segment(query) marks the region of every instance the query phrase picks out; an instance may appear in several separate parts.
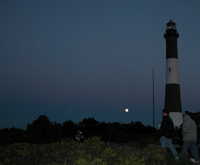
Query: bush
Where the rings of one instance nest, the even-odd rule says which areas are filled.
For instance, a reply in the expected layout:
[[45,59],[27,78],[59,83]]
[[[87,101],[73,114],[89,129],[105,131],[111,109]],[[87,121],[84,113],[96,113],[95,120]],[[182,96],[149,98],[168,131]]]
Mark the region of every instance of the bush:
[[122,144],[113,144],[112,146],[108,146],[98,137],[94,137],[88,139],[83,142],[78,142],[74,141],[68,142],[63,142],[48,144],[40,144],[40,145],[25,143],[16,143],[12,145],[0,147],[0,165],[28,165],[42,165],[46,164],[51,165],[120,165],[155,165],[180,164],[184,164],[185,160],[181,160],[178,162],[176,162],[170,152],[159,147],[154,148],[150,147],[139,148],[134,145]]

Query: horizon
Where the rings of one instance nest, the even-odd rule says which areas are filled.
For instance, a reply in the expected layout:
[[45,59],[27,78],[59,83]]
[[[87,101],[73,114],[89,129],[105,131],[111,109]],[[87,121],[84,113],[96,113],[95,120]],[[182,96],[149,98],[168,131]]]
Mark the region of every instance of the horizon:
[[[71,121],[76,125],[77,125],[85,120],[92,119],[93,119],[99,123],[107,123],[105,124],[114,123],[118,123],[123,125],[123,124],[127,125],[126,124],[136,123],[140,123],[146,127],[150,127],[154,128],[154,127],[150,125],[146,125],[144,124],[140,121],[132,121],[125,123],[117,121],[110,122],[108,121],[109,122],[105,121],[99,121],[97,120],[93,117],[87,117],[89,118],[84,118],[83,120],[76,122],[75,122],[71,120],[67,120],[61,123],[60,122],[52,121],[49,120],[49,122],[53,124],[61,124],[61,125],[65,123],[66,122]],[[14,129],[12,128],[26,130],[28,125],[34,124],[32,123],[40,118],[39,117],[44,116],[45,116],[49,119],[48,116],[47,116],[43,114],[43,115],[38,116],[38,118],[34,119],[32,122],[28,122],[26,125],[26,127],[22,127],[20,128],[16,127],[12,126],[14,127],[11,127],[7,128],[9,127],[0,128],[0,130],[7,129]],[[155,129],[159,129],[157,128],[155,127]]]

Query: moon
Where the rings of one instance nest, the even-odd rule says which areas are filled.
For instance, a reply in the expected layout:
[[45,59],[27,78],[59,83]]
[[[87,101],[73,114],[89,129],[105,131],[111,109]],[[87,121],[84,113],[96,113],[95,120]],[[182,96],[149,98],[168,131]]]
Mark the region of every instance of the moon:
[[126,107],[125,112],[129,112],[129,108],[128,110]]

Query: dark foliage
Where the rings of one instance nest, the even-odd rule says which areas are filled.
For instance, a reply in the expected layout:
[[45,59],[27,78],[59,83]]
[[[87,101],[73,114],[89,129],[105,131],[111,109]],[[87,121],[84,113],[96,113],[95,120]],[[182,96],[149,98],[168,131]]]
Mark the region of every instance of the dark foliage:
[[61,124],[54,122],[50,122],[48,117],[46,115],[42,115],[30,124],[28,124],[26,130],[14,128],[9,129],[5,128],[0,130],[0,145],[5,145],[12,144],[18,142],[24,142],[37,144],[44,143],[49,143],[61,141],[69,141],[75,138],[77,130],[81,130],[85,138],[86,139],[90,137],[98,136],[103,140],[107,142],[114,143],[112,142],[119,143],[135,143],[140,141],[144,146],[148,143],[157,143],[159,136],[158,130],[150,126],[145,126],[140,122],[132,122],[128,124],[125,124],[117,122],[110,123],[100,122],[97,121],[93,118],[86,118],[82,121],[78,123],[74,123],[74,122],[70,120],[65,122]]

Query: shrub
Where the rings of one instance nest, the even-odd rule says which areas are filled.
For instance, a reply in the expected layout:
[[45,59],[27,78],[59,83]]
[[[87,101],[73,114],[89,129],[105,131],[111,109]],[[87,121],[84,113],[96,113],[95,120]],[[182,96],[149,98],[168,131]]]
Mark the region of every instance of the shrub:
[[55,143],[49,144],[38,144],[20,143],[16,143],[12,145],[0,147],[0,165],[10,165],[14,164],[19,165],[27,165],[25,164],[34,165],[41,165],[45,164],[52,165],[120,165],[155,165],[180,164],[182,165],[189,161],[182,160],[182,159],[178,162],[175,161],[171,153],[165,150],[160,147],[149,147],[139,148],[135,145],[121,144],[114,144],[111,146],[106,146],[105,142],[98,137],[94,137],[88,139],[83,142],[75,142],[77,141]]

